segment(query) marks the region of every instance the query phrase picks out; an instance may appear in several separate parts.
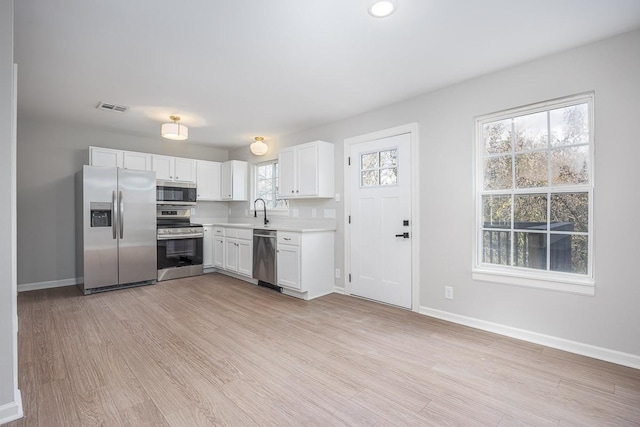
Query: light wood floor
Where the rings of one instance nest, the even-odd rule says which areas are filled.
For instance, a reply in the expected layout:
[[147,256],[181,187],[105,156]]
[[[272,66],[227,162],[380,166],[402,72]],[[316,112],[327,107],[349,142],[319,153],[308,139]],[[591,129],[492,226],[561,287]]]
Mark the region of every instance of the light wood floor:
[[8,426],[149,426],[263,425],[272,426],[331,425],[509,426],[516,425],[555,426],[575,425],[612,426],[640,425],[640,371],[494,335],[398,309],[337,294],[306,302],[217,274],[165,282],[156,285],[84,296],[74,287],[19,293],[19,381],[26,416]]

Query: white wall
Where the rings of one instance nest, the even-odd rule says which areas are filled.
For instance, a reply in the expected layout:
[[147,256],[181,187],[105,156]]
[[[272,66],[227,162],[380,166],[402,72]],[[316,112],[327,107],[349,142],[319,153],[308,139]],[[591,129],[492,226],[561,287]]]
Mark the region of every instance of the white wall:
[[[45,121],[27,117],[19,111],[18,116],[18,163],[17,167],[18,211],[18,284],[27,284],[76,280],[75,257],[74,175],[83,165],[88,163],[89,154],[88,146],[96,146],[183,157],[222,161],[227,160],[228,151],[207,146],[166,140],[160,137],[148,138],[132,135],[116,134],[108,131],[66,123]],[[216,210],[204,205],[203,213]]]
[[0,260],[2,260],[0,271],[0,424],[22,415],[17,379],[17,335],[15,261],[15,243],[12,237],[16,212],[12,199],[15,194],[15,144],[13,132],[13,125],[15,118],[13,96],[13,0],[0,0],[0,192],[3,207],[0,211]]
[[[330,141],[336,144],[336,189],[341,193],[344,183],[342,162],[345,138],[414,122],[419,124],[421,179],[420,198],[421,210],[421,263],[420,304],[425,311],[436,310],[617,351],[640,357],[640,341],[637,330],[640,320],[640,283],[636,269],[640,229],[636,226],[640,203],[637,172],[640,159],[640,140],[635,129],[640,111],[640,30],[474,79],[339,122],[271,140],[269,144],[279,148],[319,139]],[[471,276],[473,237],[473,172],[474,116],[587,91],[595,91],[595,213],[596,295],[592,297],[472,281]],[[336,237],[336,267],[343,269],[344,252],[343,203],[335,203],[339,225]],[[256,161],[245,148],[229,152],[230,158]],[[443,299],[444,285],[455,287],[455,300]],[[313,202],[297,202],[301,207]]]

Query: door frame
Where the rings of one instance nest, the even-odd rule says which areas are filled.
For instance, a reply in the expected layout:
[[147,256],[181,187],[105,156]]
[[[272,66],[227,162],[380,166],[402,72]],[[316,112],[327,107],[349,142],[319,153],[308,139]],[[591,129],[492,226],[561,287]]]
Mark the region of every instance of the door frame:
[[415,122],[344,139],[344,156],[344,176],[344,200],[344,259],[345,272],[344,281],[344,291],[346,295],[351,295],[351,285],[348,279],[348,275],[351,270],[351,242],[349,218],[351,211],[350,173],[349,158],[352,145],[409,133],[411,152],[410,156],[411,166],[411,216],[412,220],[411,231],[411,286],[412,304],[411,311],[419,312],[420,257],[420,213],[419,186],[420,182],[418,124]]

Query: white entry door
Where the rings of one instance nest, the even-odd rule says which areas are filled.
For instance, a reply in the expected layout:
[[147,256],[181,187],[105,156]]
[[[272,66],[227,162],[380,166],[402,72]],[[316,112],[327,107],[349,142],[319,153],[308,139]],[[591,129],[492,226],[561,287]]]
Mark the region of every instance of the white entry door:
[[411,134],[399,135],[351,145],[349,150],[350,156],[350,241],[351,277],[350,294],[406,308],[412,308],[411,239]]

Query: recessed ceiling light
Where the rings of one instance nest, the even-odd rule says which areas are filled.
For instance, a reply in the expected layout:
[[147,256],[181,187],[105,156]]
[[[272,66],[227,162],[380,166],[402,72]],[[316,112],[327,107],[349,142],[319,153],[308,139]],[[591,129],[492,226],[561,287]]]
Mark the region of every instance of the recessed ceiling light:
[[370,15],[380,18],[382,17],[386,17],[390,15],[396,10],[397,4],[395,0],[377,0],[372,2],[368,10]]

